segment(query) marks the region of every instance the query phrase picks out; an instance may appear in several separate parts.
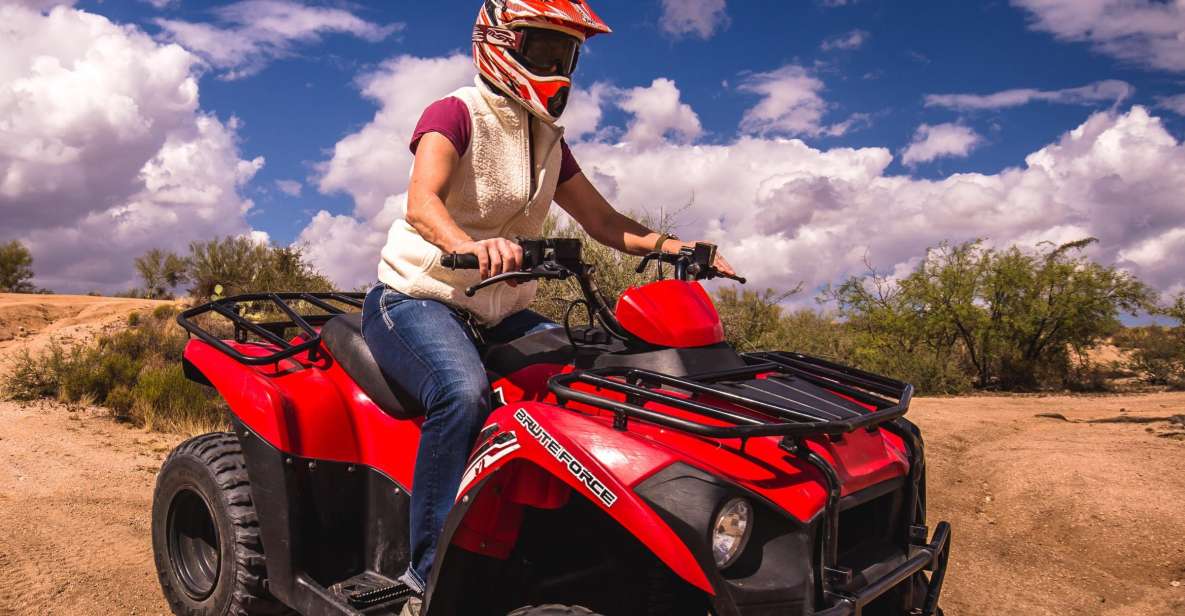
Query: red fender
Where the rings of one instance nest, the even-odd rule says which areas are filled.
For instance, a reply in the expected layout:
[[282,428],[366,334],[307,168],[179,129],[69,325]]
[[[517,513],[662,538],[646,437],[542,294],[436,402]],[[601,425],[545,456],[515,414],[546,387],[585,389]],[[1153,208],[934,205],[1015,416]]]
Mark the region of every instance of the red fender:
[[[479,498],[471,507],[450,541],[468,550],[504,559],[516,541],[523,505],[545,508],[561,507],[572,490],[591,501],[625,528],[683,580],[712,595],[714,590],[692,553],[655,511],[634,493],[633,486],[678,459],[631,432],[619,431],[580,413],[542,403],[526,402],[502,407],[493,413],[486,425],[497,424],[500,432],[512,432],[515,439],[503,439],[502,445],[483,452],[480,446],[463,480],[457,500],[468,500],[470,490],[487,478],[514,489],[500,498]],[[504,477],[491,476],[498,469],[505,469]]]

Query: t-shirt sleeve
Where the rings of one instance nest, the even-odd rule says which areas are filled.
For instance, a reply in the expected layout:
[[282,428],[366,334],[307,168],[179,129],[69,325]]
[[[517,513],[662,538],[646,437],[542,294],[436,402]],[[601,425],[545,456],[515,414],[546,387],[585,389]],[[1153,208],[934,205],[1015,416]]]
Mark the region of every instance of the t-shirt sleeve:
[[471,134],[471,122],[468,110],[464,102],[456,97],[448,97],[434,102],[426,108],[414,130],[409,146],[412,153],[414,154],[423,135],[430,132],[436,132],[447,138],[454,145],[459,157],[464,154],[470,142]]
[[565,140],[561,139],[561,164],[558,183],[562,184],[577,174],[581,172],[581,169]]

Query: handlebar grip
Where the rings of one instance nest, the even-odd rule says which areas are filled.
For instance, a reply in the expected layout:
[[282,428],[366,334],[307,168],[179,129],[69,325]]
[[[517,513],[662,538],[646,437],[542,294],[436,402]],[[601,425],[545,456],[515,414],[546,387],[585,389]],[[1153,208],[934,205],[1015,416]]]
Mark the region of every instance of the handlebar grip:
[[442,255],[441,260],[441,265],[446,268],[453,269],[479,269],[479,261],[476,255],[465,253],[447,253]]

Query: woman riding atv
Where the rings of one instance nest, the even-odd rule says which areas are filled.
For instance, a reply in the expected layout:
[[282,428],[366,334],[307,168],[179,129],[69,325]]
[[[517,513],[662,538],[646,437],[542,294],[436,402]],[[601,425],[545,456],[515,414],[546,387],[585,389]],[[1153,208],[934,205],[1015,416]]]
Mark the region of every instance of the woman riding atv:
[[[636,256],[653,251],[675,252],[690,244],[651,230],[614,209],[583,174],[563,138],[563,128],[556,124],[567,104],[581,44],[590,36],[611,31],[583,0],[484,0],[473,33],[473,54],[478,73],[475,83],[431,104],[423,113],[409,144],[415,157],[404,217],[393,222],[378,265],[379,283],[368,292],[363,309],[363,333],[367,344],[386,375],[419,400],[426,413],[416,460],[410,518],[411,564],[400,580],[422,596],[433,565],[438,537],[456,496],[470,449],[491,407],[488,380],[477,350],[480,345],[505,341],[558,325],[526,308],[535,295],[536,283],[490,286],[467,298],[463,291],[480,280],[522,268],[522,249],[509,238],[539,236],[553,199],[599,243]],[[443,253],[475,254],[481,267],[478,271],[445,269],[440,262]],[[419,614],[419,599],[408,603],[403,613]],[[722,258],[714,265],[725,274],[735,274]]]

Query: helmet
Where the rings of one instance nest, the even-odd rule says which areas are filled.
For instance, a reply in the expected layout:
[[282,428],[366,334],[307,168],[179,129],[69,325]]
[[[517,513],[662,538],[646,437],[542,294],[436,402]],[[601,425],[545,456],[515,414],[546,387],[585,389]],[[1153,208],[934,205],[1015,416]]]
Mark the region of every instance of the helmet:
[[591,9],[584,0],[486,0],[479,12],[473,34],[473,56],[478,71],[485,80],[522,104],[532,113],[549,123],[555,123],[566,106],[571,86],[571,75],[576,66],[581,45],[588,37],[612,31]]

